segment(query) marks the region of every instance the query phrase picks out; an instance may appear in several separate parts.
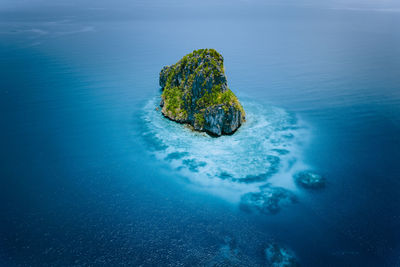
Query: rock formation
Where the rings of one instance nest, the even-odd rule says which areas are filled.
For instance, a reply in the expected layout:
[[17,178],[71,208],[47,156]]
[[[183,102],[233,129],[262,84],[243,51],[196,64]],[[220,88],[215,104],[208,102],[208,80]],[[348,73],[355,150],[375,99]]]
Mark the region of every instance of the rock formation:
[[162,107],[161,111],[164,116],[176,122],[191,124],[196,131],[204,131],[214,136],[220,136],[226,134],[232,134],[242,125],[245,120],[245,113],[235,94],[228,87],[223,64],[223,58],[215,49],[199,49],[185,56],[175,64],[171,66],[166,66],[161,70],[159,82],[162,91],[160,107]]

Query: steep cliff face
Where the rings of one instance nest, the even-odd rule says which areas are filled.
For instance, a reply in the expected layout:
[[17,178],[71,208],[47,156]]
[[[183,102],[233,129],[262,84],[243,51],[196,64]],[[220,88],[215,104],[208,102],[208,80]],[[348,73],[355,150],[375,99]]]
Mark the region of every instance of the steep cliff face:
[[225,134],[231,134],[238,129],[245,120],[245,113],[237,98],[228,87],[223,65],[223,58],[218,52],[213,49],[199,49],[185,56],[174,65],[165,67],[161,70],[159,82],[162,90],[161,101],[160,105],[163,115],[172,120],[182,123],[187,123],[193,126],[195,130],[201,131],[205,131],[212,135],[219,136]]

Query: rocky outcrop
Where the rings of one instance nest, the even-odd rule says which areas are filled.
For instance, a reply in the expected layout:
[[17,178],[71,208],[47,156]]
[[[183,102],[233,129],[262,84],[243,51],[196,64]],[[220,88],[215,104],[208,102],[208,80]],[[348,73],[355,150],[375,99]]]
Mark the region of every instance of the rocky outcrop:
[[185,56],[174,65],[164,67],[160,73],[159,83],[162,91],[160,106],[162,107],[161,111],[164,116],[175,121],[192,125],[195,130],[204,131],[212,135],[217,136],[234,133],[245,121],[245,113],[237,98],[228,87],[223,65],[223,58],[218,52],[213,49],[199,49]]

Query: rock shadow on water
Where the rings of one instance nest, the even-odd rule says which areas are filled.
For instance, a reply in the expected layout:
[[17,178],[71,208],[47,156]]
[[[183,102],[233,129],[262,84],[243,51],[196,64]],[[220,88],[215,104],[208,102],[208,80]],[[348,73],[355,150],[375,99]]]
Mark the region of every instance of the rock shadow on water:
[[240,209],[246,212],[250,212],[255,211],[265,214],[276,214],[281,211],[282,207],[290,205],[298,202],[297,198],[294,193],[284,188],[280,187],[273,187],[268,184],[261,187],[259,192],[250,192],[242,196],[240,202]]

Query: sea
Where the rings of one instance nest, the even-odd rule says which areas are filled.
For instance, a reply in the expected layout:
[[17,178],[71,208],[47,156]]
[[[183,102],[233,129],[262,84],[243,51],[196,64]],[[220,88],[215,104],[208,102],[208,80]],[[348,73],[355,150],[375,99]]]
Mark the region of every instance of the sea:
[[[266,248],[272,244],[281,249],[277,256],[288,253],[299,266],[400,266],[400,14],[399,10],[272,5],[243,1],[232,4],[221,2],[211,3],[144,1],[124,5],[74,1],[70,3],[38,1],[36,5],[18,0],[18,4],[0,10],[0,266],[289,266],[267,256]],[[185,55],[199,48],[214,48],[222,55],[229,88],[237,95],[246,112],[246,122],[233,135],[214,138],[164,118],[158,109],[160,98],[159,73],[163,66],[174,64]],[[324,187],[316,189],[301,187],[293,177],[300,171],[311,171],[327,179]]]

